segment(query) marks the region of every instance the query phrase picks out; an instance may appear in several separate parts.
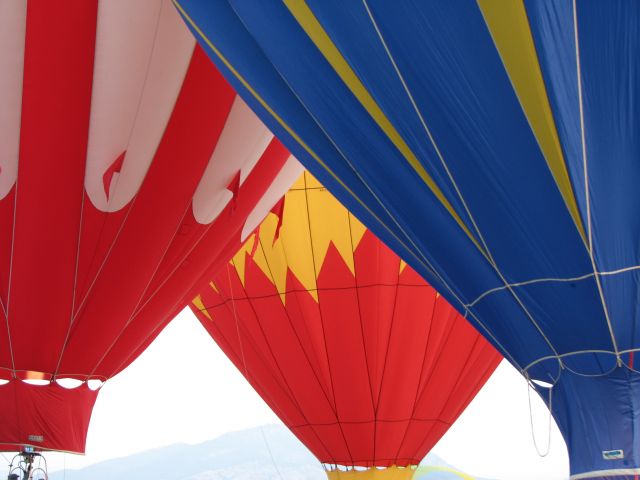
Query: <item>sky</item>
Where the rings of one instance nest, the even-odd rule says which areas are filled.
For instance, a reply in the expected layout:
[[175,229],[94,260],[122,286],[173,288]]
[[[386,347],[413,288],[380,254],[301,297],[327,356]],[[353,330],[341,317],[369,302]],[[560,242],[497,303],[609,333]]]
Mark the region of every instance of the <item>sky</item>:
[[[105,384],[98,397],[90,426],[85,456],[48,453],[49,471],[78,468],[105,460],[176,443],[200,443],[228,432],[280,422],[220,350],[189,310],[185,309],[129,368]],[[551,421],[551,443],[548,456],[542,458],[537,454],[532,435],[533,426],[539,449],[546,452],[549,433],[549,414],[542,401],[532,392],[530,413],[526,382],[509,364],[504,361],[460,418],[436,446],[433,451],[449,463],[470,474],[498,480],[563,480],[568,478],[568,461],[564,442],[555,424]],[[0,468],[0,479],[5,470]]]

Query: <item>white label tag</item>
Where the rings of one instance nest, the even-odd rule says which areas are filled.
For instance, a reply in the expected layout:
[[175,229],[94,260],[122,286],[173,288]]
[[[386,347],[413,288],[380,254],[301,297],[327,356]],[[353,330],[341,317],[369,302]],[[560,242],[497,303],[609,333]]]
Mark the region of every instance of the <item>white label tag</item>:
[[606,460],[610,460],[623,459],[624,457],[624,453],[622,449],[615,449],[617,450],[602,451],[603,458]]
[[28,440],[34,442],[40,442],[40,443],[44,441],[44,437],[41,435],[28,435]]

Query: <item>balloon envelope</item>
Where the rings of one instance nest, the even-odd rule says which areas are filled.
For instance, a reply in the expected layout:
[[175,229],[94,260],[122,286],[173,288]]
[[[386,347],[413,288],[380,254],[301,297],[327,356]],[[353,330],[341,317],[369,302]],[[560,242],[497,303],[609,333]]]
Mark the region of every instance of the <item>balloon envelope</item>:
[[640,206],[639,78],[640,6],[637,2],[580,0],[492,2],[362,1],[262,2],[257,6],[237,1],[212,4],[198,0],[175,1],[212,58],[289,148],[337,197],[468,317],[526,376],[553,384],[553,413],[566,439],[574,478],[625,477],[640,473],[640,407],[635,353],[640,347],[638,313]]
[[[206,329],[264,399],[294,433],[324,464],[367,468],[369,472],[351,470],[363,478],[396,478],[405,466],[407,476],[459,416],[496,367],[502,357],[439,294],[356,219],[310,175],[305,173],[225,268],[202,285],[191,306]],[[338,479],[349,474],[334,469],[329,476]],[[386,474],[372,467],[392,467]]]
[[270,208],[299,174],[300,167],[254,115],[209,62],[169,2],[85,1],[69,2],[0,2],[0,177],[0,412],[0,446],[15,451],[23,446],[77,452],[83,452],[89,419],[97,393],[89,385],[103,382],[129,364],[160,331],[181,303],[189,287],[202,273],[199,263],[189,262],[193,254],[212,263],[226,261]]

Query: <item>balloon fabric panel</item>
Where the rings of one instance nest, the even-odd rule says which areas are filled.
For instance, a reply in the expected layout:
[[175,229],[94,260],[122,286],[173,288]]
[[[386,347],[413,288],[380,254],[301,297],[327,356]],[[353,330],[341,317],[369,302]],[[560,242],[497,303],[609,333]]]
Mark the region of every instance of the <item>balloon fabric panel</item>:
[[[635,368],[631,359],[638,348],[638,188],[638,85],[640,17],[636,2],[576,0],[514,2],[501,8],[497,2],[362,1],[262,2],[255,8],[234,0],[213,5],[197,0],[175,0],[179,12],[225,76],[309,170],[390,247],[397,252],[467,317],[527,377],[554,384],[561,400],[551,407],[570,449],[572,475],[588,478],[640,472],[640,460],[624,435],[640,428],[635,398],[614,392],[635,391]],[[601,382],[609,382],[611,408],[601,409]],[[584,375],[604,377],[591,385],[581,380]],[[624,449],[619,456],[604,453]],[[549,393],[539,386],[543,399]]]
[[209,269],[222,264],[239,248],[257,218],[262,218],[301,172],[301,167],[240,99],[199,48],[169,1],[72,2],[64,6],[41,3],[1,3],[0,8],[0,63],[8,67],[1,74],[0,155],[0,300],[0,403],[6,415],[0,429],[0,444],[13,451],[26,444],[41,449],[83,452],[91,411],[97,395],[87,384],[101,384],[130,364],[184,305],[190,288]]
[[272,212],[226,268],[203,283],[191,305],[203,325],[268,404],[323,463],[367,467],[416,466],[468,404],[500,361],[497,352],[431,287],[355,219],[308,173],[286,194],[282,219]]

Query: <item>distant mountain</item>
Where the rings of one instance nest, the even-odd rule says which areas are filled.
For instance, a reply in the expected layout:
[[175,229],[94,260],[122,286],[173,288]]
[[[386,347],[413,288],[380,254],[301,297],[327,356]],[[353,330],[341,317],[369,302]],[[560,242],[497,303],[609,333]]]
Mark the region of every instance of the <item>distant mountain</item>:
[[[229,433],[215,439],[197,445],[177,444],[95,464],[79,470],[68,470],[64,472],[51,472],[50,480],[115,480],[123,479],[150,480],[327,480],[318,462],[285,427],[273,425],[248,430]],[[456,470],[434,454],[429,454],[415,480],[483,480],[479,478],[450,473]]]

